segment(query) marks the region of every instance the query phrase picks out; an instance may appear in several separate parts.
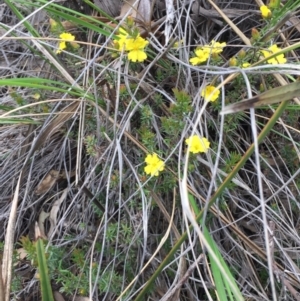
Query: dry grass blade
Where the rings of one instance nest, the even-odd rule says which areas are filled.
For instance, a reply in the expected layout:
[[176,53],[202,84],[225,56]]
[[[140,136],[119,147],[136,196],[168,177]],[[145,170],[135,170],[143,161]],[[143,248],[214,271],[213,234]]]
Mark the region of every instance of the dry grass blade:
[[5,300],[5,293],[3,283],[4,277],[3,279],[2,272],[2,261],[1,259],[0,270],[0,298],[1,300]]
[[238,27],[230,20],[227,16],[213,1],[209,0],[209,2],[212,6],[212,7],[216,9],[216,10],[220,15],[233,30],[242,40],[246,45],[250,45],[251,44],[250,41]]
[[74,102],[62,110],[49,124],[45,126],[43,130],[35,141],[31,150],[31,152],[33,152],[42,146],[44,142],[48,139],[62,127],[64,123],[70,119],[77,111],[80,101],[74,101]]
[[15,226],[17,214],[17,209],[19,198],[19,194],[20,184],[22,176],[22,172],[21,171],[15,190],[14,196],[12,201],[11,206],[8,223],[6,231],[4,247],[2,266],[2,280],[4,291],[5,292],[3,301],[10,301],[10,294],[12,275],[12,270],[13,256],[14,246]]
[[290,84],[272,89],[254,97],[249,99],[243,100],[243,101],[226,106],[221,112],[221,114],[228,114],[237,112],[252,108],[257,108],[265,105],[269,105],[277,103],[288,100],[300,95],[300,82],[295,82]]
[[47,233],[48,238],[50,238],[54,235],[55,231],[55,228],[57,224],[57,215],[61,205],[63,201],[65,201],[66,198],[69,191],[69,188],[66,188],[63,192],[59,199],[55,201],[51,209],[49,218],[50,224],[50,228],[48,234]]

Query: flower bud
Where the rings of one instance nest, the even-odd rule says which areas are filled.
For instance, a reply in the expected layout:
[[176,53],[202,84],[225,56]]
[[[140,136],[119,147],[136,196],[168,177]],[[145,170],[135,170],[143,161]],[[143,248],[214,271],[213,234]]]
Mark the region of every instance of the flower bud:
[[238,53],[238,57],[241,61],[242,60],[244,59],[246,55],[246,51],[243,49],[239,51],[241,52]]
[[280,4],[280,0],[270,0],[269,5],[268,4],[269,8],[273,9],[278,8]]
[[50,27],[50,31],[52,32],[56,32],[54,31],[58,30],[59,26],[58,21],[57,23],[54,19],[50,18],[49,21]]
[[251,32],[251,36],[254,41],[258,40],[260,36],[260,35],[259,31],[255,28],[252,28]]
[[236,66],[237,66],[237,59],[235,57],[231,57],[233,58],[230,58],[229,62],[229,66],[233,67]]

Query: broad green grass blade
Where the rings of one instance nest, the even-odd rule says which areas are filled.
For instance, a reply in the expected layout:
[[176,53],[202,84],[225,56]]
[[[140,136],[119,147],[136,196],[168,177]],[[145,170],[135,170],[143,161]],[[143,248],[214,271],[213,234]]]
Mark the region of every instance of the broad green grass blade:
[[[92,17],[81,13],[76,11],[59,5],[52,2],[50,5],[44,9],[51,14],[61,18],[63,20],[69,21],[88,29],[89,29],[102,34],[106,36],[110,36],[113,29],[111,26]],[[30,3],[22,1],[23,5],[28,5],[38,7],[47,3],[47,1],[40,0],[36,2],[30,2]],[[106,30],[102,28],[108,29]]]
[[24,87],[45,90],[50,90],[58,92],[69,93],[67,94],[79,97],[83,96],[92,100],[93,100],[93,97],[89,94],[85,94],[85,92],[75,87],[71,87],[71,86],[65,83],[60,82],[46,79],[34,78],[14,78],[12,79],[0,79],[0,86],[1,86]]
[[45,301],[54,301],[52,290],[49,277],[47,263],[45,255],[45,251],[42,239],[38,237],[36,244],[36,248],[38,263],[38,268],[40,279],[41,288],[42,300]]
[[[226,271],[226,275],[222,275],[222,274],[218,265],[214,260],[209,252],[208,255],[210,260],[211,268],[216,288],[217,293],[221,301],[227,301],[229,296],[229,300],[244,300],[244,299],[238,287],[234,278],[222,256],[217,245],[205,225],[203,231],[204,236],[214,253],[219,260],[222,265],[223,269]],[[200,211],[194,198],[190,193],[189,195],[189,199],[191,206],[198,217]],[[235,290],[232,290],[227,280],[227,279],[231,280],[231,283],[234,283],[235,287]],[[240,292],[237,294],[234,292]],[[201,224],[201,219],[200,222]]]

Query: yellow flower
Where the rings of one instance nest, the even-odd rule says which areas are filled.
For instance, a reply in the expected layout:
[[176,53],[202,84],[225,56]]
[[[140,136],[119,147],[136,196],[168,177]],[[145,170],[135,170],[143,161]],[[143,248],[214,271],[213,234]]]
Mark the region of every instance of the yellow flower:
[[265,19],[270,18],[272,14],[270,9],[265,5],[264,5],[260,7],[260,10],[263,18]]
[[[268,48],[268,50],[261,50],[262,53],[265,58],[267,58],[272,55],[282,50],[275,44]],[[280,54],[272,58],[267,60],[268,63],[271,64],[282,64],[286,63],[287,60],[286,59],[284,56],[284,54]]]
[[124,47],[129,36],[129,35],[123,28],[119,28],[119,34],[117,35],[118,39],[114,40],[114,43],[118,45],[118,50],[123,50]]
[[156,153],[152,154],[148,154],[146,158],[145,159],[146,164],[148,164],[144,167],[144,171],[147,173],[145,174],[151,174],[151,176],[158,176],[160,172],[164,170],[164,167],[165,165],[163,161],[159,159]]
[[247,62],[245,62],[242,64],[242,68],[249,68],[247,67],[251,66],[251,64]]
[[75,36],[69,33],[63,33],[59,35],[60,39],[63,40],[59,43],[59,47],[57,51],[56,52],[57,54],[61,53],[62,50],[66,49],[67,45],[66,47],[66,42],[71,42],[75,40]]
[[139,36],[134,39],[133,38],[127,39],[126,43],[125,44],[125,50],[130,52],[128,54],[128,59],[134,62],[139,61],[137,62],[142,62],[147,58],[147,54],[145,53],[144,49],[149,43],[148,41],[143,38]]
[[147,55],[144,49],[149,43],[148,41],[138,35],[137,36],[133,38],[127,31],[121,28],[119,30],[119,34],[117,35],[118,39],[116,39],[113,41],[116,46],[116,49],[121,51],[124,50],[128,52],[128,58],[130,61],[137,62],[142,62],[147,59]]
[[209,52],[206,50],[204,50],[201,48],[195,50],[196,57],[194,57],[189,60],[191,64],[195,66],[196,65],[200,64],[207,61],[209,57]]
[[202,48],[207,49],[208,52],[212,54],[220,54],[223,50],[224,47],[226,47],[226,42],[224,42],[220,43],[213,40],[212,40],[210,44],[208,45],[206,45]]
[[212,40],[210,44],[209,45],[205,45],[196,49],[195,51],[196,57],[194,57],[189,60],[192,65],[197,65],[207,61],[210,55],[217,55],[223,51],[223,49],[226,45],[226,42],[220,43],[213,40]]
[[186,139],[185,141],[189,148],[190,152],[194,153],[194,154],[202,152],[206,153],[208,151],[210,144],[210,142],[204,137],[200,138],[197,134]]
[[202,90],[201,95],[204,99],[206,101],[211,102],[209,101],[213,102],[219,97],[220,93],[220,91],[216,89],[217,88],[211,85],[208,85]]

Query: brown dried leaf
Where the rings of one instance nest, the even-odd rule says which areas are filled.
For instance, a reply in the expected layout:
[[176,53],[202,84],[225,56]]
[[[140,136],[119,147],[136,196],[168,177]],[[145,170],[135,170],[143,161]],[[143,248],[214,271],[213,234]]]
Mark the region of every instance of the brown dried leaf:
[[23,248],[19,248],[17,249],[16,250],[16,251],[18,255],[18,259],[20,259],[20,261],[26,258],[28,254],[26,250]]
[[38,220],[38,224],[40,231],[40,235],[43,239],[47,239],[47,236],[45,234],[45,221],[49,216],[50,214],[46,212],[43,210],[42,210],[39,216]]
[[65,301],[65,300],[62,295],[62,294],[57,291],[53,291],[55,292],[53,293],[55,301]]
[[57,215],[59,211],[60,207],[60,206],[65,199],[66,199],[69,189],[70,188],[66,188],[59,199],[55,201],[50,212],[49,220],[50,222],[50,228],[48,234],[47,234],[49,238],[52,236],[55,230],[55,226],[57,225]]
[[48,191],[53,187],[60,176],[60,175],[59,171],[51,170],[46,176],[38,185],[35,191],[35,194],[40,195],[47,192]]

